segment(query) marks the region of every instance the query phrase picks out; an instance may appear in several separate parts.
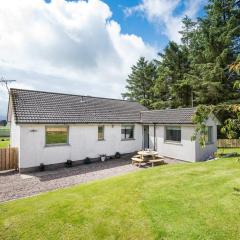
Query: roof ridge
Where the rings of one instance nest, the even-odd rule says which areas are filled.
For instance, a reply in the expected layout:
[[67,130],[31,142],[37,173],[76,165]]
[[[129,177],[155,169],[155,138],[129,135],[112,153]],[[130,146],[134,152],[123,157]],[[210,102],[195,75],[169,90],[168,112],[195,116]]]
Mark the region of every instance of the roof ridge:
[[18,88],[10,88],[10,95],[12,90],[23,91],[34,92],[45,93],[61,95],[73,96],[84,97],[94,98],[101,99],[112,100],[117,101],[132,102],[137,103],[141,105],[141,104],[136,101],[130,100],[119,99],[115,98],[99,97],[86,95],[72,94],[56,92],[45,91],[41,90],[24,89]]
[[192,109],[196,109],[196,107],[188,107],[184,108],[185,107],[181,108],[177,108],[167,109],[169,108],[164,109],[160,109],[148,110],[144,110],[140,112],[157,112],[169,110],[168,111],[184,110],[189,109],[189,110]]

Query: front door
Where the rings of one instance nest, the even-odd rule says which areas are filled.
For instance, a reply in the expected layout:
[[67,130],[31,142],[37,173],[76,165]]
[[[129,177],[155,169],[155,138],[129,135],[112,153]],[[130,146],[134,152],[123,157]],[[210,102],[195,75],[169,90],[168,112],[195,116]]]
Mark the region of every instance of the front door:
[[143,142],[144,149],[150,148],[149,147],[149,126],[148,125],[144,125],[143,127],[144,129],[143,133],[144,132],[143,136],[144,134],[144,144]]

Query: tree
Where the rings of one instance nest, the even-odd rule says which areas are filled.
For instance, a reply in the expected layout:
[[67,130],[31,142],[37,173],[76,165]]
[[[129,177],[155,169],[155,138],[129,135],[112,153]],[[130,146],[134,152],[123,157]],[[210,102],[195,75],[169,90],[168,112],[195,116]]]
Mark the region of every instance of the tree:
[[[230,65],[229,68],[230,72],[233,74],[237,75],[239,78],[240,74],[240,55],[239,53],[238,57],[235,62]],[[236,80],[234,84],[234,88],[239,89],[240,89],[240,80]]]
[[239,49],[238,42],[234,40],[238,37],[239,39],[240,23],[240,12],[235,0],[209,0],[209,4],[205,7],[207,15],[203,18],[199,19],[197,27],[192,35],[192,39],[189,46],[191,65],[191,71],[189,75],[189,79],[196,80],[195,91],[197,92],[196,99],[197,104],[215,104],[239,98],[239,93],[234,88],[234,84],[237,79],[236,75],[230,73],[228,66],[236,60],[237,56],[235,49]]
[[7,125],[7,121],[5,120],[1,120],[0,122],[0,126],[6,126]]
[[154,63],[155,62],[149,62],[143,57],[142,57],[138,60],[137,64],[132,66],[132,71],[127,80],[126,92],[122,94],[123,98],[140,102],[140,103],[149,108],[151,108],[151,105],[154,100],[153,86],[154,81],[156,78],[156,67]]
[[168,107],[172,108],[180,106],[187,107],[191,105],[191,83],[185,78],[186,74],[189,70],[190,64],[188,56],[188,49],[184,46],[179,45],[174,42],[170,42],[166,48],[165,48],[163,53],[158,55],[162,58],[158,62],[158,73],[154,88],[155,94],[158,98],[156,102],[152,105],[156,108]]
[[182,20],[183,26],[181,31],[178,32],[182,35],[181,40],[183,44],[189,47],[190,43],[190,42],[192,39],[195,27],[197,24],[198,23],[193,21],[186,15]]
[[195,113],[193,117],[193,121],[196,125],[196,127],[194,135],[192,138],[194,141],[198,135],[199,141],[199,143],[204,147],[206,143],[207,132],[206,129],[206,121],[211,113],[218,117],[218,118],[222,124],[220,131],[225,136],[230,139],[235,138],[239,138],[240,136],[240,105],[236,104],[221,104],[217,105],[208,105],[210,106],[200,105],[198,106]]
[[240,88],[239,69],[239,60],[236,59],[240,52],[240,0],[209,0],[205,8],[206,14],[195,22],[186,16],[182,19],[183,27],[180,32],[182,36],[182,43],[180,44],[170,41],[164,50],[159,54],[159,58],[153,62],[147,62],[143,57],[132,69],[132,74],[129,75],[127,88],[128,92],[122,95],[128,98],[136,100],[148,107],[157,109],[196,106],[203,104],[207,105],[223,103],[235,103],[240,101]]

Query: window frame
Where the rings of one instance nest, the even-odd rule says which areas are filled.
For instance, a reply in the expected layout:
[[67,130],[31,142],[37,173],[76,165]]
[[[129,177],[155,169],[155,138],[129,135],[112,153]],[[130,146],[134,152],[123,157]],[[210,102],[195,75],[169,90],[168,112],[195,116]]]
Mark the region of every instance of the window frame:
[[[67,125],[48,125],[46,126],[45,127],[45,145],[46,147],[63,146],[68,146],[69,144],[69,126]],[[47,129],[50,128],[66,128],[67,130],[67,139],[66,143],[47,143]]]
[[[121,141],[124,141],[135,140],[135,124],[122,124],[121,127]],[[126,132],[127,127],[129,127],[129,126],[133,128],[133,137],[131,138],[126,138],[127,133]],[[122,136],[122,132],[123,128],[125,130],[124,135],[124,139]]]
[[[214,140],[213,142],[213,126],[206,126],[207,130],[206,131],[206,139],[207,137],[206,141],[207,139],[206,144],[208,145],[213,144]],[[211,134],[211,138],[209,141],[209,131]],[[208,130],[211,129],[211,131]]]
[[[180,126],[171,126],[167,125],[169,126],[165,126],[165,134],[164,141],[168,143],[168,142],[173,143],[179,143],[179,145],[182,141],[182,127]],[[167,139],[167,132],[168,128],[178,128],[177,132],[178,131],[180,131],[180,142],[179,140],[175,140]]]
[[[97,135],[98,141],[104,141],[105,139],[105,126],[103,125],[98,125],[97,130]],[[102,127],[103,129],[103,137],[101,138],[99,138],[99,128]]]

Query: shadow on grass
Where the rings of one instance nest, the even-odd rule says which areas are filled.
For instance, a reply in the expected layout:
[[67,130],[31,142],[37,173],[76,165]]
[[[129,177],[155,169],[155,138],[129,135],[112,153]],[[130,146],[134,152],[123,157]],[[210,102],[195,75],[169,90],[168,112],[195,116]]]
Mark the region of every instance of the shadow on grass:
[[233,158],[240,157],[240,154],[236,152],[231,152],[233,153],[220,153],[219,152],[218,157],[223,158]]
[[233,188],[234,192],[233,194],[240,197],[240,188],[239,187],[235,187]]

